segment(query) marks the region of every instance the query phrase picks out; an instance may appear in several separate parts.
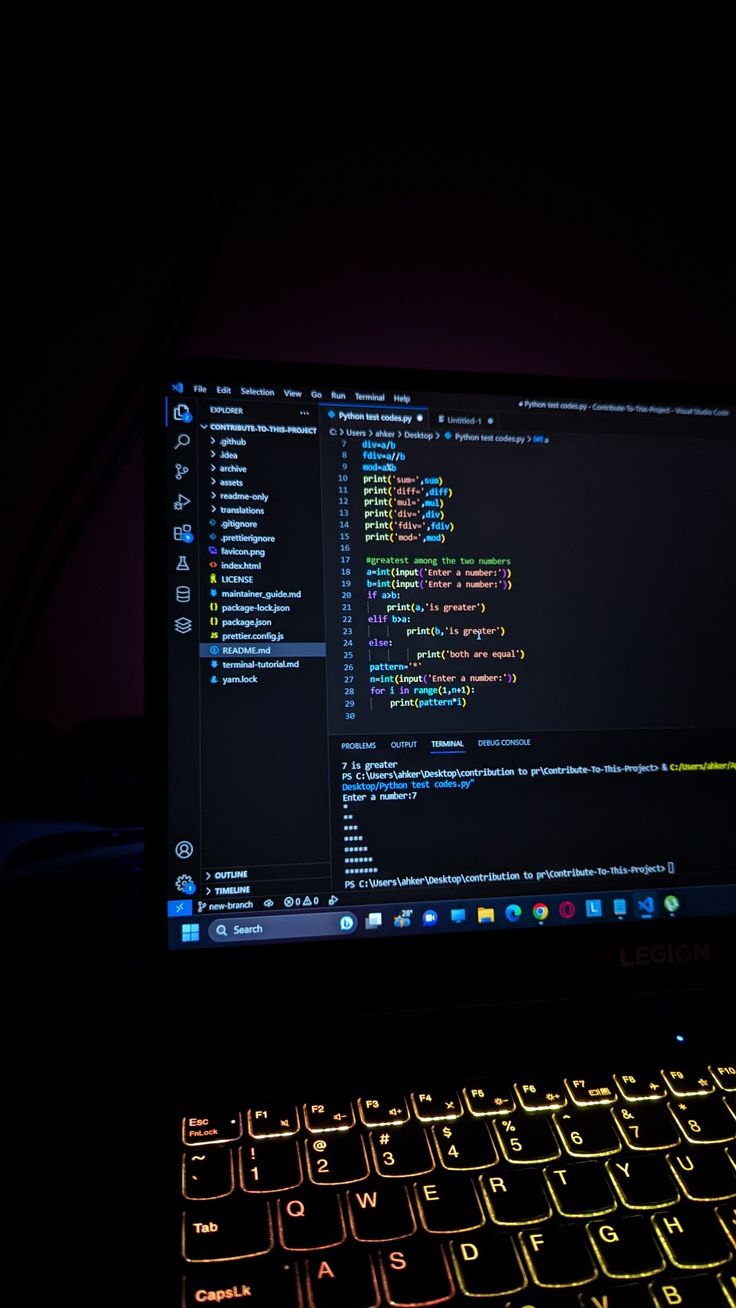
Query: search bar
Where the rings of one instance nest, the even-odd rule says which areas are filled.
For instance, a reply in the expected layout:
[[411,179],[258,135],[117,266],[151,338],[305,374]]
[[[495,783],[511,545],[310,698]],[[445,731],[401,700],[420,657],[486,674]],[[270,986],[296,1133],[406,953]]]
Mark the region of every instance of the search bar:
[[357,927],[357,917],[351,911],[303,914],[280,914],[246,917],[230,917],[211,922],[207,929],[208,935],[213,942],[221,944],[232,943],[241,943],[252,940],[275,940],[352,935]]

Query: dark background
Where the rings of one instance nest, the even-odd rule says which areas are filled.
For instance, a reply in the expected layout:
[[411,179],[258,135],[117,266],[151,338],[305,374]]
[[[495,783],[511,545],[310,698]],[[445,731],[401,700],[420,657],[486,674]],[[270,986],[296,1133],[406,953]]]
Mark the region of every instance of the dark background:
[[126,717],[142,713],[142,457],[139,426],[144,356],[174,347],[193,354],[638,378],[723,380],[732,372],[733,158],[729,94],[716,67],[707,90],[676,74],[670,83],[621,81],[616,98],[538,92],[372,97],[350,93],[323,100],[244,97],[238,111],[203,123],[191,110],[148,117],[97,103],[51,115],[37,135],[12,142],[6,162],[12,180],[6,262],[10,312],[10,369],[5,401],[2,585],[11,660],[13,707],[65,730],[89,718]]

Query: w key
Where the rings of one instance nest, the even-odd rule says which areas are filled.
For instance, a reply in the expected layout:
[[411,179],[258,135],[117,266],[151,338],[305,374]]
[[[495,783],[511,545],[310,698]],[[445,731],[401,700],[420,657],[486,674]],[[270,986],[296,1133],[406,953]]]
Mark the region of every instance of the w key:
[[351,1230],[356,1240],[364,1242],[399,1240],[415,1233],[416,1223],[405,1187],[394,1182],[374,1182],[348,1192],[348,1212]]

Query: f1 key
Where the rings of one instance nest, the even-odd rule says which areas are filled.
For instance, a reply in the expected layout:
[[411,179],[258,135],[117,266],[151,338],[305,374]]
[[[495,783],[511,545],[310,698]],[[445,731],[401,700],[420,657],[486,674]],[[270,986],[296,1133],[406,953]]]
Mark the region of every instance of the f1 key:
[[299,1117],[296,1108],[292,1105],[258,1105],[249,1107],[247,1114],[248,1133],[252,1139],[265,1139],[295,1135],[299,1128]]

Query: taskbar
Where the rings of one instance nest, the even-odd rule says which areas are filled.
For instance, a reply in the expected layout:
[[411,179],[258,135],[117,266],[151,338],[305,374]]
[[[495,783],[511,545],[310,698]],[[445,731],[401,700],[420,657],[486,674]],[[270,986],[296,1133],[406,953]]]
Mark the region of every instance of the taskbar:
[[315,908],[310,911],[278,911],[249,914],[225,913],[194,916],[191,900],[169,901],[169,945],[171,949],[193,947],[223,947],[255,943],[295,942],[316,939],[444,933],[551,928],[585,924],[736,915],[736,885],[688,886],[673,890],[662,888],[598,892],[583,892],[543,896],[491,897],[454,903],[450,900],[407,904],[397,903],[346,908]]

